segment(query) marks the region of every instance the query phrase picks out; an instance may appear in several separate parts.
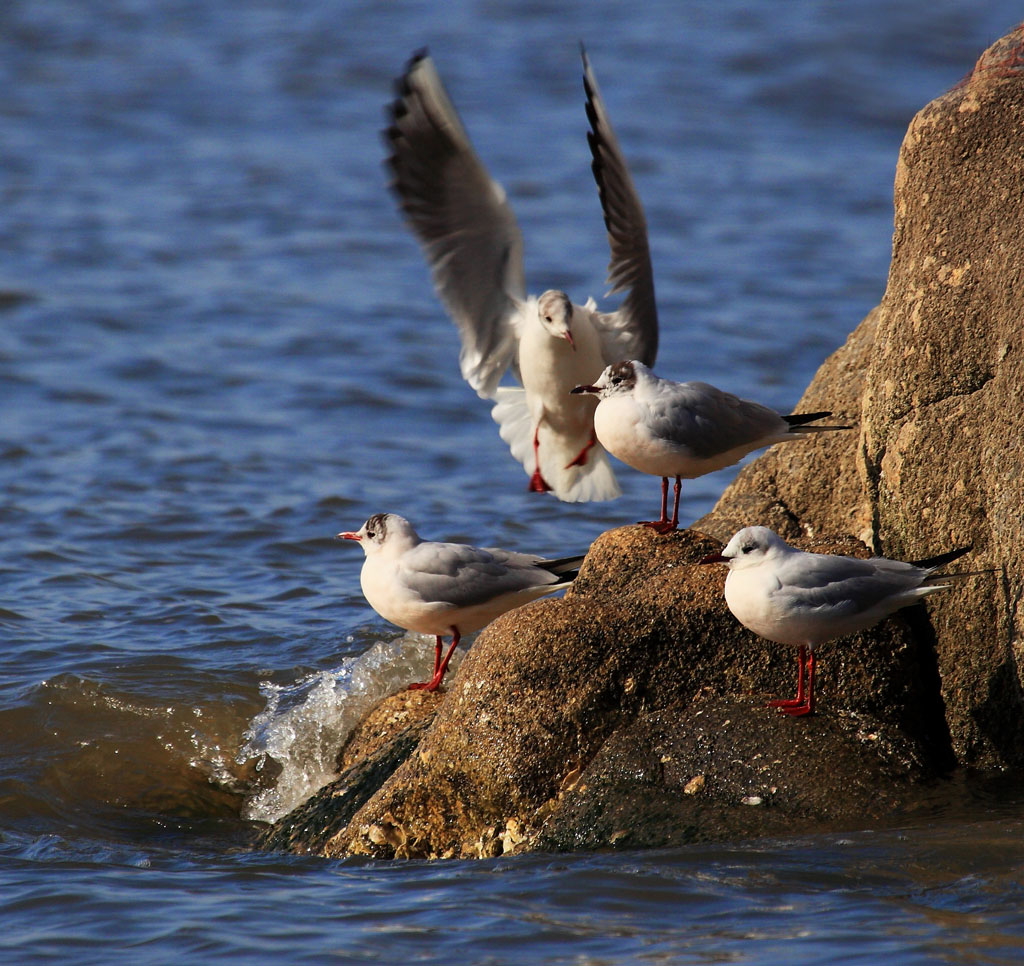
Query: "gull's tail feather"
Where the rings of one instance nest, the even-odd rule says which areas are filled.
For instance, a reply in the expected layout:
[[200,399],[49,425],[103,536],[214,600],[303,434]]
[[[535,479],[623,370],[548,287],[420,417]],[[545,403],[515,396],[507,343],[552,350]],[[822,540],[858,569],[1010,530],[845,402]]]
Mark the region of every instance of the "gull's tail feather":
[[[937,582],[955,580],[981,575],[999,573],[999,568],[983,568],[978,570],[949,572],[939,574],[930,573],[924,578],[923,587],[929,591],[946,588],[950,584]],[[939,555],[921,560],[910,562],[915,566],[928,571],[934,571],[962,557],[973,549],[973,544],[957,548]]]
[[[585,502],[610,500],[622,495],[606,452],[598,443],[588,450],[585,462],[581,465],[568,465],[583,444],[567,455],[551,443],[552,435],[542,426],[540,433],[540,466],[541,474],[557,498],[565,502]],[[523,389],[512,387],[499,387],[496,391],[492,417],[499,425],[501,438],[509,445],[513,457],[522,464],[527,475],[532,476],[534,469],[533,420],[526,403],[526,395]]]
[[845,425],[804,425],[815,420],[827,417],[832,415],[831,411],[820,411],[822,412],[789,414],[782,417],[789,425],[791,433],[813,433],[817,432],[850,429],[854,427]]
[[[917,561],[912,561],[913,565],[929,571],[934,571],[962,557],[973,549],[973,543],[936,556]],[[955,580],[980,575],[998,573],[998,568],[982,568],[977,570],[949,572],[939,574],[929,573],[924,580],[924,585],[930,588],[935,588],[949,586],[944,583],[940,585],[934,582],[941,581]]]
[[[588,450],[586,463],[582,465],[563,466],[558,463],[548,468],[546,476],[559,499],[565,502],[595,502],[606,501],[617,498],[622,492],[607,454],[600,444],[595,444]],[[546,464],[542,460],[542,473]]]
[[498,387],[494,394],[495,403],[491,412],[492,418],[498,423],[501,438],[509,445],[513,457],[527,469],[527,474],[532,473],[531,463],[533,458],[532,437],[533,432],[531,416],[525,398],[525,389],[510,387]]
[[568,583],[575,579],[578,574],[581,563],[585,559],[585,555],[578,555],[569,557],[540,561],[539,565],[553,574],[562,578],[562,581]]
[[[985,568],[977,570],[950,572],[939,574],[932,574],[925,578],[922,586],[927,589],[942,589],[951,585],[946,581],[953,581],[965,578],[989,574],[995,574],[1001,571],[997,568]],[[944,581],[940,584],[933,583],[933,581]]]
[[915,566],[923,569],[934,570],[960,558],[969,552],[973,549],[973,544],[955,549],[936,556],[911,562]]
[[795,426],[833,415],[831,411],[821,411],[812,413],[801,413],[786,415],[782,418],[792,426]]

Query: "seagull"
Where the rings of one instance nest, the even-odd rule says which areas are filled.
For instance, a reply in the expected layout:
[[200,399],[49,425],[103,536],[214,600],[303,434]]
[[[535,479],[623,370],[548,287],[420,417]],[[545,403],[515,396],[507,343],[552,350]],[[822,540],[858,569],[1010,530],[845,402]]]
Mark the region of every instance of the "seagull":
[[[609,119],[585,51],[581,51],[593,173],[598,187],[611,255],[608,270],[609,293],[628,292],[617,311],[602,314],[592,298],[580,306],[563,291],[550,289],[538,297],[526,295],[521,231],[501,185],[492,178],[476,153],[427,51],[415,53],[397,84],[397,98],[390,106],[390,125],[384,133],[393,192],[428,261],[437,293],[461,337],[460,367],[463,376],[480,397],[495,401],[492,413],[502,437],[530,477],[529,491],[550,492],[567,503],[606,500],[622,495],[611,466],[593,431],[594,400],[570,398],[571,387],[594,379],[609,362],[632,356],[652,365],[657,352],[658,326],[652,269],[643,208]],[[498,384],[508,370],[523,388]]]
[[[681,478],[693,479],[733,464],[753,450],[779,442],[795,439],[804,434],[850,428],[843,426],[810,426],[805,424],[832,414],[826,411],[783,416],[763,405],[742,399],[703,382],[676,382],[656,376],[641,360],[621,361],[607,367],[593,385],[576,385],[572,394],[595,394],[600,400],[594,418],[595,435],[608,452],[639,471],[662,477],[661,517],[656,521],[641,521],[661,534],[677,529]],[[668,476],[675,476],[673,515],[670,520],[667,515]]]
[[798,646],[798,678],[796,698],[771,701],[770,705],[791,716],[810,715],[814,710],[814,648],[819,644],[864,630],[896,611],[950,585],[934,581],[966,576],[970,574],[934,575],[934,571],[968,553],[970,545],[927,559],[907,563],[878,556],[870,559],[805,552],[791,546],[766,526],[753,526],[738,530],[720,554],[710,554],[699,561],[703,564],[721,562],[729,565],[724,597],[731,612],[747,629],[770,641]]
[[[404,629],[435,635],[435,662],[433,676],[429,682],[411,684],[408,688],[434,691],[440,686],[462,634],[476,631],[507,611],[570,586],[584,556],[548,560],[534,555],[493,548],[479,548],[463,544],[423,541],[408,520],[394,513],[379,513],[370,517],[358,531],[337,533],[337,538],[358,541],[366,554],[359,581],[365,598],[379,615]],[[451,634],[452,642],[442,661],[442,636]]]

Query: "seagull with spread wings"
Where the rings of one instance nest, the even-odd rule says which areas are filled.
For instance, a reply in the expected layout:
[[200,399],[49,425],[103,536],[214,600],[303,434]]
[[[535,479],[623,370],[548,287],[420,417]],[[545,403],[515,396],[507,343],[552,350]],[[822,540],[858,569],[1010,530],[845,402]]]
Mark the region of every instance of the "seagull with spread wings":
[[[658,328],[653,277],[643,209],[608,116],[586,53],[582,52],[589,141],[611,255],[608,270],[610,293],[627,292],[617,311],[601,313],[592,298],[580,306],[563,291],[549,290],[537,297],[526,295],[521,231],[501,185],[492,178],[476,153],[428,53],[416,53],[397,85],[398,96],[389,109],[391,123],[385,133],[392,189],[427,258],[438,294],[461,336],[460,366],[463,376],[481,397],[495,400],[493,414],[504,440],[530,477],[529,490],[549,491],[568,503],[612,499],[621,493],[607,455],[593,432],[594,399],[569,394],[574,386],[594,381],[608,363],[631,357],[652,365],[657,352]],[[507,371],[518,379],[522,388],[498,384]]]

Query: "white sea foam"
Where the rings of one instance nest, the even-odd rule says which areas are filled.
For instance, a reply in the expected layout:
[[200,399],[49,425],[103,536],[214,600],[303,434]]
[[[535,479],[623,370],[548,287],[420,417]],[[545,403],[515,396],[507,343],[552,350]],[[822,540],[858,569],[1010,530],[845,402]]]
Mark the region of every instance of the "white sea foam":
[[[340,669],[315,673],[287,686],[265,683],[260,687],[267,700],[266,708],[254,718],[236,759],[240,765],[255,760],[257,770],[263,770],[272,762],[281,768],[279,776],[249,799],[242,815],[252,821],[273,822],[288,813],[337,776],[335,761],[346,736],[375,702],[415,681],[428,680],[433,667],[434,637],[410,633],[388,641],[379,641],[358,657],[347,659]],[[453,657],[449,677],[461,658],[461,646]]]

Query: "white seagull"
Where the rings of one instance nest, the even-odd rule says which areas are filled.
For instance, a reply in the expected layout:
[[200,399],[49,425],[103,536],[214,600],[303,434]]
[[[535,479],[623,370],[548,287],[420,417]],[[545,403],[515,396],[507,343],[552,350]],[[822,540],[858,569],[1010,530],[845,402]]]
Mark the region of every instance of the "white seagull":
[[[622,494],[610,464],[593,431],[594,400],[569,397],[573,386],[595,379],[605,365],[617,359],[635,357],[653,365],[657,350],[658,328],[653,278],[644,212],[603,103],[586,54],[582,52],[589,141],[611,254],[608,270],[609,293],[628,292],[617,312],[600,313],[593,299],[575,305],[563,291],[548,290],[538,298],[526,294],[521,233],[502,186],[492,178],[475,151],[430,57],[424,50],[412,58],[397,85],[398,96],[390,108],[391,126],[385,131],[392,190],[430,265],[436,291],[461,336],[460,368],[463,376],[481,397],[495,400],[492,416],[499,423],[501,435],[530,477],[530,491],[552,491],[562,501],[608,500]],[[522,388],[498,385],[507,370],[521,382]]]
[[798,646],[798,681],[796,698],[769,702],[786,714],[800,717],[814,712],[814,648],[822,643],[867,629],[886,616],[950,585],[936,582],[970,574],[934,575],[936,569],[968,553],[970,545],[927,559],[908,563],[877,556],[869,559],[805,552],[790,546],[769,528],[753,525],[737,532],[720,554],[707,555],[700,563],[726,562],[730,568],[725,585],[725,599],[732,614],[748,629],[769,641]]
[[[804,434],[850,428],[842,426],[809,426],[803,424],[828,416],[830,412],[782,415],[760,404],[740,398],[703,382],[676,382],[656,376],[642,361],[621,361],[607,367],[593,385],[580,385],[571,390],[574,394],[594,394],[601,398],[593,420],[597,438],[608,452],[639,471],[662,477],[661,519],[642,522],[663,534],[677,529],[681,478],[693,479],[735,463],[755,449],[800,437]],[[667,517],[668,479],[675,476],[673,516]]]
[[[339,532],[337,538],[358,541],[366,554],[359,580],[365,598],[381,617],[408,630],[435,635],[435,666],[431,681],[409,685],[410,689],[436,690],[442,681],[461,635],[480,629],[505,612],[569,586],[577,574],[583,555],[547,561],[539,556],[494,548],[479,548],[463,544],[423,541],[408,520],[394,513],[381,513],[371,516],[358,532]],[[452,634],[452,643],[442,661],[442,636]]]

